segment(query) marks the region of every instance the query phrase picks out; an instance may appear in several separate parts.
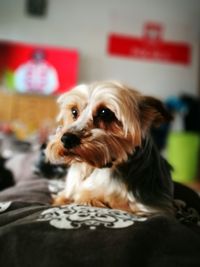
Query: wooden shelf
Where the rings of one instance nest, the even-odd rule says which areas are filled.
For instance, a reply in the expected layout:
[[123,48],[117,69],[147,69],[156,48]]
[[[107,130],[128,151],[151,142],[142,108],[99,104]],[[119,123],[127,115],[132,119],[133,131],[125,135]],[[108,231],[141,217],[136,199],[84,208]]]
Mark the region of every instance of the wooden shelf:
[[24,94],[19,94],[11,93],[3,91],[0,91],[0,122],[7,122],[18,121],[26,125],[30,125],[32,129],[33,128],[37,128],[41,126],[45,121],[55,121],[56,116],[58,112],[58,108],[56,102],[56,98],[53,96],[30,95]]

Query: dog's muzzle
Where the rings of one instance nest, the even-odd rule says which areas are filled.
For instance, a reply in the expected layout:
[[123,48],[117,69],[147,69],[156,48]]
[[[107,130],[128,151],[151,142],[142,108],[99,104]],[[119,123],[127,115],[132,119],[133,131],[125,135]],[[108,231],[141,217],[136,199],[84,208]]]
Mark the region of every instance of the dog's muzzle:
[[66,133],[61,137],[61,141],[66,149],[71,149],[75,147],[80,145],[80,139],[76,134],[70,133]]

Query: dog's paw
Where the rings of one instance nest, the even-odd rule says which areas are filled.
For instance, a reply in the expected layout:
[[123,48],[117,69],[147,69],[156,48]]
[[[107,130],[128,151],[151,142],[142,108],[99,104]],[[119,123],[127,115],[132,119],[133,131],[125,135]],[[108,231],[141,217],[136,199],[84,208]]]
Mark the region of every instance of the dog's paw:
[[85,205],[94,207],[107,208],[108,208],[108,205],[101,200],[96,198],[87,198],[89,199],[84,198],[80,198],[76,200],[75,203],[79,205]]
[[54,206],[65,205],[72,203],[72,201],[64,196],[64,194],[60,194],[60,195],[53,197],[52,201],[52,205]]

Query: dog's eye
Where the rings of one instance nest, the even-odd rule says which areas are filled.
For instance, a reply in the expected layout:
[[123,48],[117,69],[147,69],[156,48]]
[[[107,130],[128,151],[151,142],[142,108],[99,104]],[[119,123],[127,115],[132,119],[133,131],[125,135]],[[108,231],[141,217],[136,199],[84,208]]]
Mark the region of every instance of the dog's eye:
[[114,114],[110,109],[106,108],[102,108],[98,110],[97,114],[97,118],[103,120],[105,122],[111,122],[115,119],[115,115]]
[[78,115],[78,109],[76,108],[72,108],[71,111],[73,119],[77,119]]

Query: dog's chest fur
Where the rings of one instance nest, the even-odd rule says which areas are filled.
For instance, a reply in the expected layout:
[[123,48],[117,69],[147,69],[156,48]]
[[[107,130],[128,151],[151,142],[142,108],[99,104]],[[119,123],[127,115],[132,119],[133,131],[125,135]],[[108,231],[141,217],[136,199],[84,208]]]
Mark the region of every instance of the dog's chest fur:
[[65,192],[64,193],[66,198],[73,202],[84,204],[94,204],[95,201],[96,206],[107,206],[111,208],[121,208],[128,211],[132,212],[133,211],[138,212],[136,211],[153,212],[149,208],[138,202],[136,200],[132,192],[129,192],[126,185],[118,178],[112,168],[96,168],[90,167],[84,163],[74,163],[70,168],[67,175],[66,180]]

